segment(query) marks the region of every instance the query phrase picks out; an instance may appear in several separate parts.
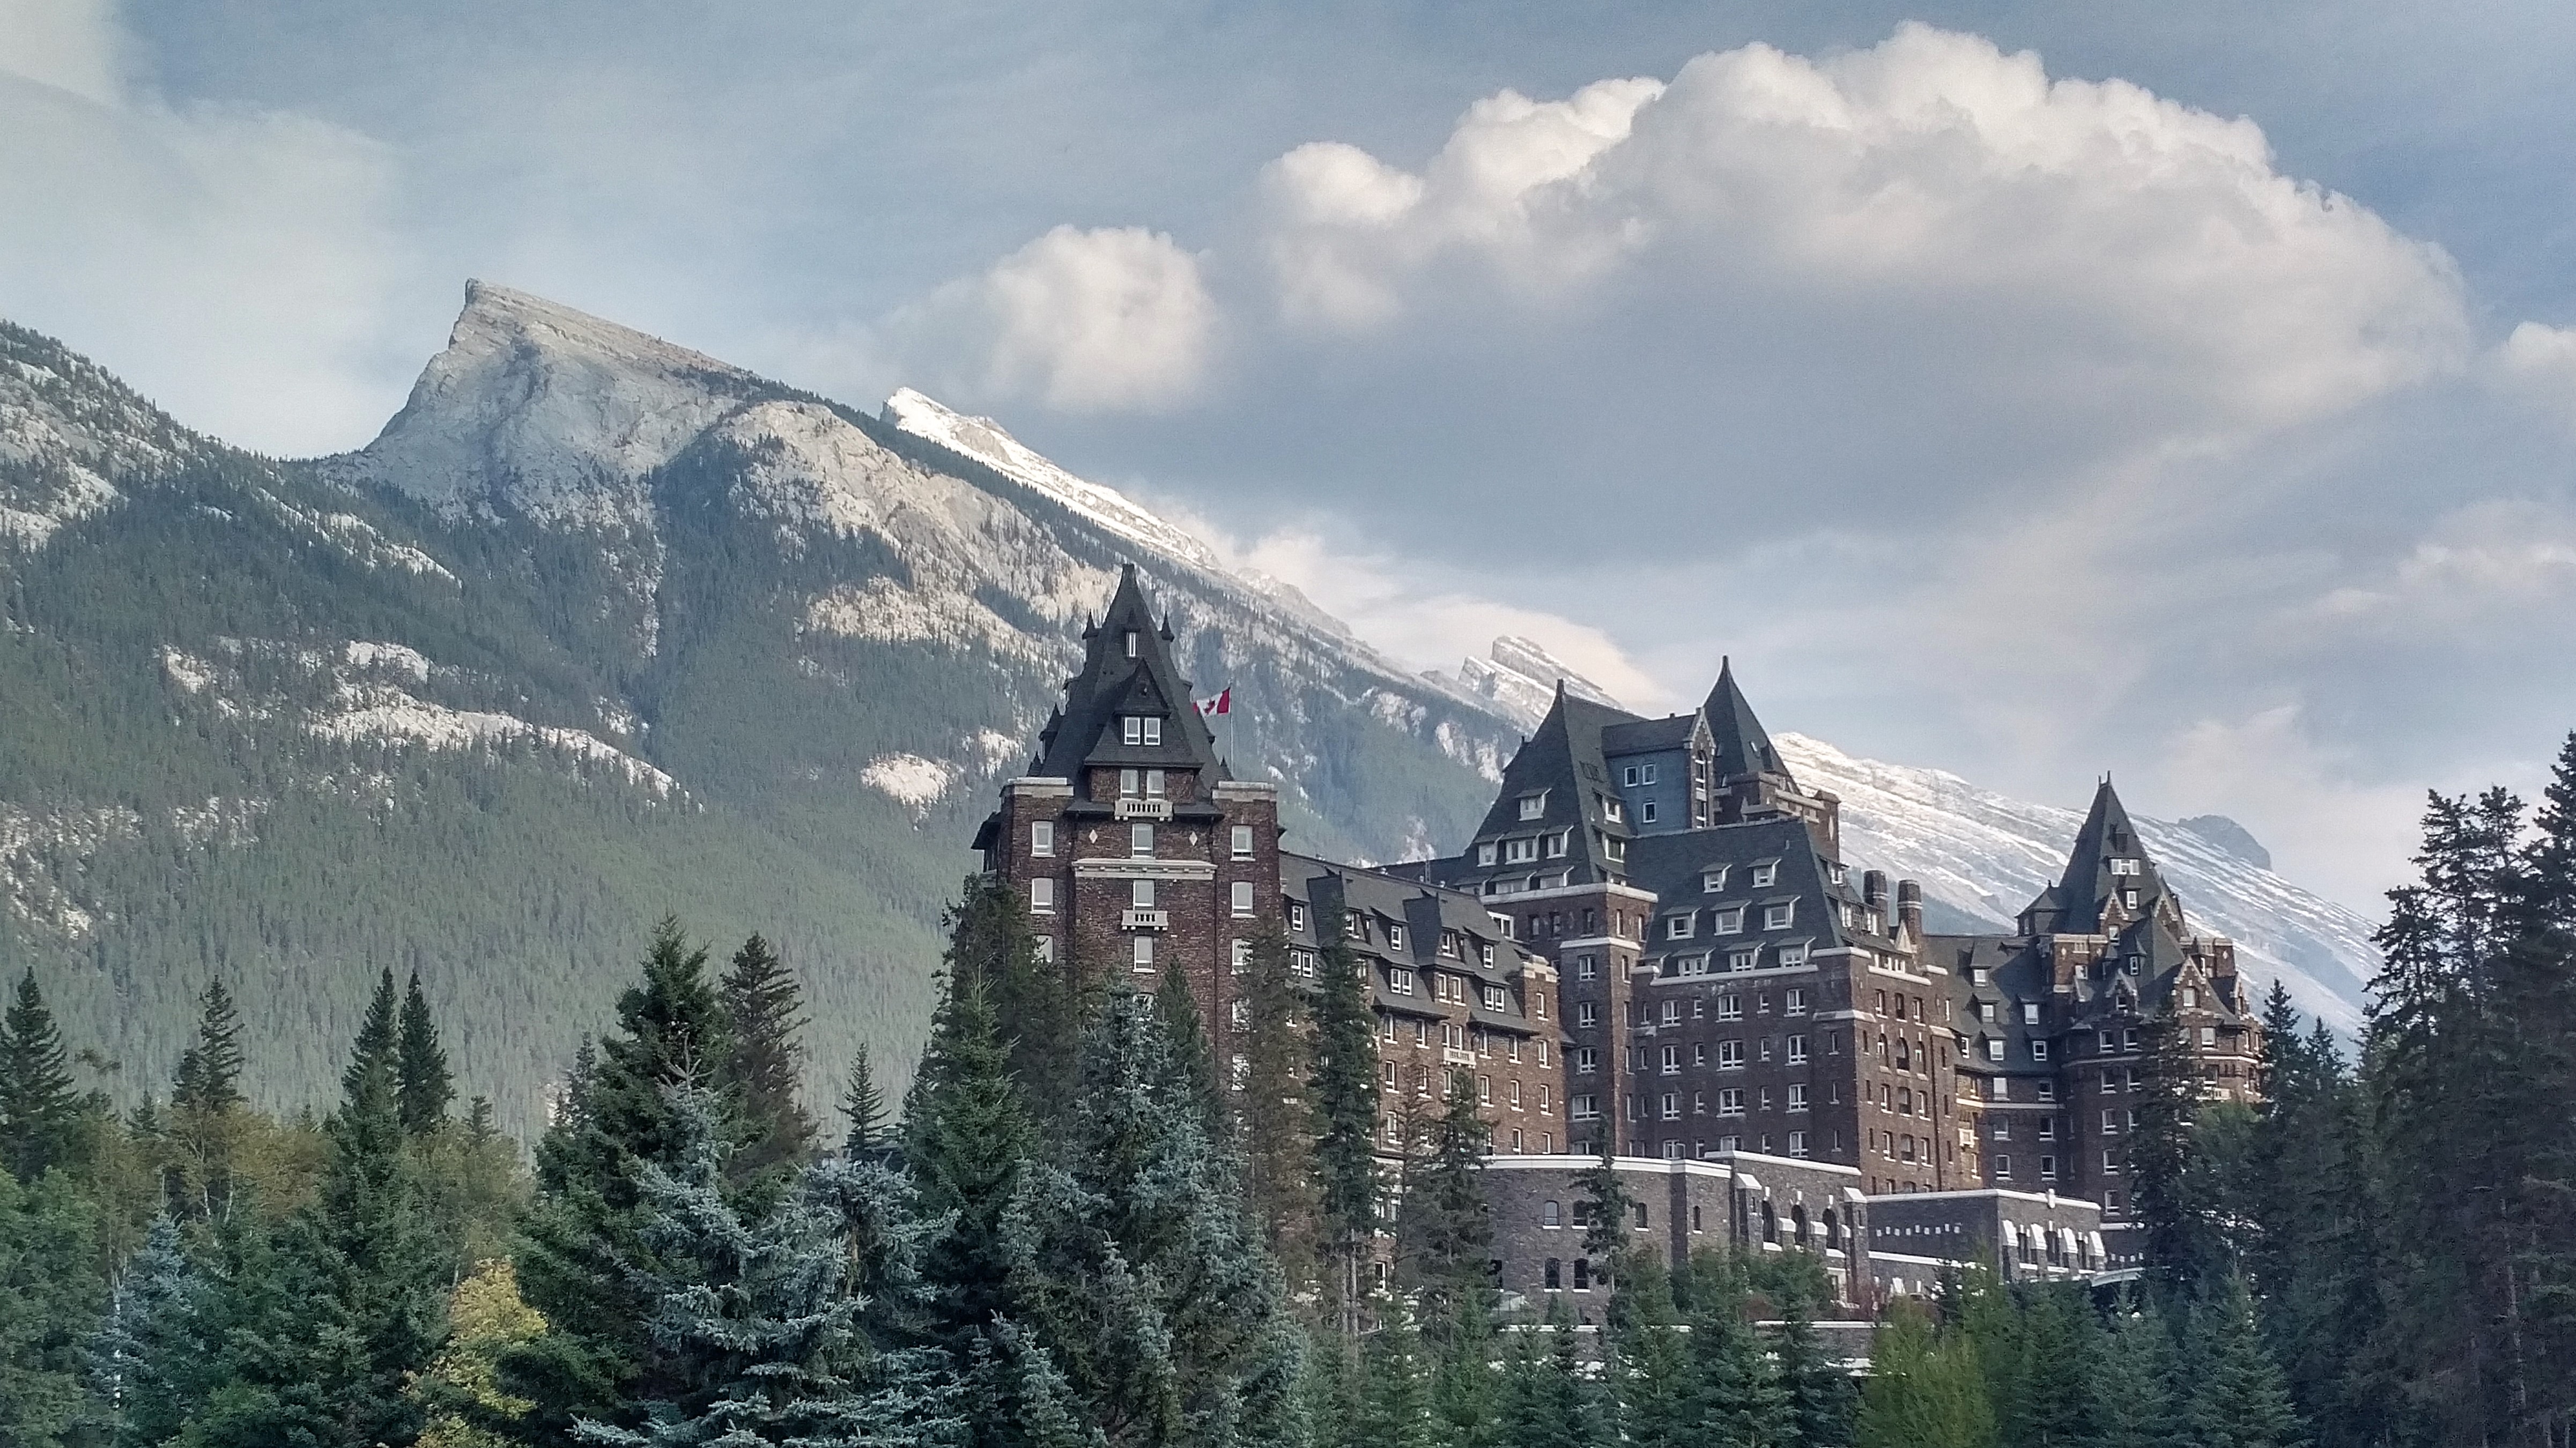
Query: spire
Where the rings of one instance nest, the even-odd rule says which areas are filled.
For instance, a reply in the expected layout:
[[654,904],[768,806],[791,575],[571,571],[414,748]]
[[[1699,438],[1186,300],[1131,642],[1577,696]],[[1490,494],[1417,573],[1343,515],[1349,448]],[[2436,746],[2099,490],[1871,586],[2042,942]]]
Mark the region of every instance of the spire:
[[1722,658],[1721,674],[1702,709],[1715,745],[1714,774],[1720,780],[1758,773],[1787,774],[1785,767],[1731,673],[1731,658]]
[[2135,890],[2138,906],[2124,909],[2132,917],[2145,913],[2165,891],[2160,878],[2107,773],[2100,779],[2084,824],[2080,828],[2057,892],[2063,907],[2089,929],[2097,926],[2118,892]]
[[[1106,610],[1086,632],[1085,658],[1080,671],[1067,682],[1065,701],[1042,738],[1044,762],[1038,773],[1077,779],[1086,764],[1198,770],[1209,783],[1228,777],[1206,723],[1192,704],[1188,683],[1172,654],[1170,631],[1155,622],[1155,611],[1131,563],[1122,565],[1118,583]],[[1152,721],[1130,738],[1124,720]]]

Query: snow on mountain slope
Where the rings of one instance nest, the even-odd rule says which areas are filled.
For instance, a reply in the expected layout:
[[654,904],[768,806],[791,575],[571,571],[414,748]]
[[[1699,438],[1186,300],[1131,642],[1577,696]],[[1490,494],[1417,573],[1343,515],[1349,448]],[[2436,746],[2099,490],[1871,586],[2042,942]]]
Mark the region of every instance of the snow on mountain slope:
[[1502,635],[1491,643],[1488,659],[1464,658],[1455,679],[1435,671],[1429,676],[1478,698],[1520,725],[1525,732],[1534,729],[1550,707],[1558,682],[1574,695],[1613,707],[1623,707],[1599,686],[1528,638]]
[[0,540],[39,547],[61,526],[112,505],[119,498],[117,480],[137,480],[165,474],[206,453],[214,445],[177,425],[98,366],[33,333],[0,322]]
[[[2062,872],[2083,811],[2011,799],[1946,772],[1854,758],[1817,739],[1781,732],[1773,741],[1799,782],[1840,796],[1846,853],[1854,863],[1921,881],[1928,896],[2000,930]],[[2212,841],[2202,829],[2132,815],[2158,867],[2179,896],[2192,929],[2231,938],[2257,981],[2282,978],[2302,1007],[2347,1033],[2359,1025],[2364,981],[2377,969],[2369,923],[2353,912],[2321,899]]]

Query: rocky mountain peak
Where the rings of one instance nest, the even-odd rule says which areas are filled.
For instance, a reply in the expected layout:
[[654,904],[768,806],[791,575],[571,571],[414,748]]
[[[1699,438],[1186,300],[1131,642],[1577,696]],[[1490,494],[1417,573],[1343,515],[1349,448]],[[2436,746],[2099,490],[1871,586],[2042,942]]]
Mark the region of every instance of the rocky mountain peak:
[[698,352],[512,288],[474,280],[445,348],[428,362],[403,408],[368,447],[340,461],[353,479],[387,485],[453,512],[510,512],[557,524],[630,524],[645,508],[632,485],[746,400],[785,393],[784,388]]
[[1625,707],[1605,690],[1533,640],[1518,636],[1501,636],[1492,641],[1487,659],[1466,658],[1454,678],[1436,673],[1430,676],[1482,701],[1526,731],[1534,729],[1547,712],[1560,681],[1570,693],[1614,708]]

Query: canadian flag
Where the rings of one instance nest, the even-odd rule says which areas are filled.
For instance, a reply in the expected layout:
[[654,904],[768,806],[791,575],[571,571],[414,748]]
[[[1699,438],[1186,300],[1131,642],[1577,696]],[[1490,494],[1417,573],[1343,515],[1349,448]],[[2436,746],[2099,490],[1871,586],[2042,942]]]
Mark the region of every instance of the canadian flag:
[[1195,706],[1203,716],[1210,716],[1231,714],[1231,690],[1230,686],[1217,695],[1209,698],[1194,700]]

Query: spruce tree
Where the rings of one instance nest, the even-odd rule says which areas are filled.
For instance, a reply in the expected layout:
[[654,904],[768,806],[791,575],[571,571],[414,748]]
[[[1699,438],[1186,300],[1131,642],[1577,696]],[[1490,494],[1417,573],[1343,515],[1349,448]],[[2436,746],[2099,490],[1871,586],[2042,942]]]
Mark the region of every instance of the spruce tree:
[[70,1161],[80,1140],[83,1108],[68,1068],[68,1057],[31,967],[17,983],[14,999],[0,1019],[0,1162],[20,1183],[32,1183],[50,1168]]
[[1996,1422],[1973,1348],[1957,1332],[1937,1330],[1928,1313],[1913,1303],[1898,1303],[1874,1337],[1870,1377],[1864,1387],[1854,1426],[1854,1448],[1987,1448],[1996,1441]]
[[1322,954],[1315,1004],[1315,1064],[1310,1093],[1314,1120],[1317,1197],[1332,1266],[1327,1292],[1344,1339],[1355,1341],[1361,1328],[1364,1269],[1376,1236],[1381,1187],[1374,1150],[1379,1104],[1372,1008],[1360,961],[1336,934]]
[[1390,1304],[1379,1327],[1367,1337],[1361,1352],[1359,1390],[1351,1418],[1344,1424],[1339,1443],[1356,1448],[1435,1448],[1428,1378],[1422,1341],[1400,1299]]
[[95,1210],[65,1172],[56,1172],[26,1186],[0,1173],[0,1443],[42,1445],[77,1442],[95,1417],[84,1389],[84,1344],[107,1300],[98,1269],[99,1236]]
[[501,1391],[497,1365],[502,1354],[535,1341],[546,1329],[545,1319],[519,1295],[514,1268],[505,1260],[484,1261],[456,1287],[448,1303],[450,1334],[445,1348],[412,1384],[411,1393],[427,1417],[416,1448],[507,1448],[499,1430],[515,1425],[535,1404]]
[[195,1041],[182,1056],[175,1080],[172,1106],[219,1113],[244,1101],[238,1085],[244,1068],[238,1012],[220,977],[212,979],[199,998],[201,1013]]
[[197,1336],[194,1312],[200,1281],[182,1246],[177,1221],[166,1214],[156,1217],[141,1249],[124,1265],[102,1324],[86,1346],[90,1392],[103,1411],[110,1441],[120,1448],[166,1443],[178,1435],[188,1419],[193,1395],[204,1380],[203,1345]]
[[969,875],[946,919],[951,939],[943,960],[953,989],[972,984],[992,1011],[996,1038],[1006,1050],[1009,1072],[1035,1115],[1048,1121],[1071,1104],[1076,1088],[1079,1027],[1095,985],[1083,979],[1079,967],[1062,969],[1040,962],[1026,906],[1019,894],[998,879]]
[[2126,1151],[2126,1166],[2134,1210],[2142,1230],[2148,1266],[2159,1281],[2187,1297],[2229,1270],[2228,1252],[2205,1153],[2194,1137],[2203,1108],[2201,1083],[2177,1018],[2168,1015],[2148,1021],[2142,1069],[2142,1093]]
[[170,1109],[159,1144],[165,1147],[163,1197],[166,1209],[186,1220],[220,1219],[228,1213],[232,1195],[233,1153],[246,1127],[240,1081],[244,1068],[238,1013],[220,978],[211,981],[200,997],[201,1013],[196,1039],[181,1058],[174,1078]]
[[445,1123],[454,1092],[448,1062],[416,971],[410,977],[398,1018],[396,1059],[401,1122],[407,1132],[417,1137],[431,1134]]
[[1499,1352],[1493,1318],[1484,1299],[1489,1294],[1468,1295],[1448,1325],[1446,1341],[1436,1346],[1430,1389],[1430,1406],[1437,1440],[1446,1448],[1511,1448],[1504,1419],[1504,1383],[1495,1371]]
[[1398,1288],[1419,1294],[1419,1319],[1434,1342],[1446,1345],[1452,1327],[1473,1301],[1480,1309],[1489,1297],[1493,1239],[1492,1215],[1483,1184],[1484,1163],[1490,1149],[1490,1128],[1481,1116],[1478,1092],[1465,1072],[1451,1072],[1443,1108],[1426,1133],[1425,1150],[1408,1156],[1395,1228]]
[[1174,1081],[1187,1083],[1194,1095],[1195,1105],[1213,1140],[1221,1144],[1231,1141],[1231,1125],[1225,1099],[1230,1093],[1220,1088],[1218,1069],[1197,1002],[1185,971],[1176,967],[1162,971],[1152,1002],[1165,1038],[1169,1043]]
[[2088,1381],[2087,1432],[2083,1448],[2190,1448],[2185,1429],[2170,1392],[2175,1375],[2173,1345],[2168,1329],[2151,1303],[2128,1306],[2114,1314]]
[[647,1448],[721,1444],[734,1448],[780,1445],[821,1448],[939,1443],[958,1426],[944,1390],[917,1373],[893,1370],[862,1330],[867,1299],[849,1279],[841,1214],[805,1193],[750,1219],[728,1198],[723,1160],[731,1131],[723,1101],[706,1087],[680,1086],[670,1092],[685,1144],[676,1170],[649,1163],[642,1168],[641,1254],[628,1265],[651,1305],[652,1381],[663,1395],[644,1404],[643,1423],[632,1428],[593,1421],[578,1423],[575,1436],[589,1442]]
[[739,1124],[741,1146],[728,1155],[728,1171],[736,1182],[752,1181],[801,1164],[811,1151],[816,1125],[799,1103],[804,1053],[797,1036],[805,1025],[797,981],[763,938],[755,933],[733,957],[720,989],[730,1040],[720,1078]]
[[657,925],[641,962],[641,979],[618,999],[618,1030],[578,1052],[555,1119],[536,1151],[537,1199],[524,1226],[516,1263],[522,1292],[550,1324],[541,1338],[502,1353],[500,1371],[505,1389],[534,1403],[522,1431],[561,1442],[577,1417],[613,1422],[656,1388],[642,1377],[650,1348],[644,1330],[651,1311],[625,1269],[637,1253],[642,1167],[677,1168],[685,1137],[666,1090],[670,1085],[718,1086],[731,1041],[715,983],[707,978],[707,951],[689,944],[677,919],[667,917]]
[[2291,1448],[2307,1439],[2280,1372],[2263,1343],[2251,1296],[2241,1276],[2231,1276],[2218,1286],[2217,1294],[2193,1316],[2199,1347],[2195,1390],[2186,1415],[2193,1443],[2199,1448]]
[[1612,1440],[1583,1363],[1577,1331],[1562,1294],[1552,1294],[1543,1327],[1514,1333],[1506,1349],[1503,1390],[1505,1442],[1516,1448],[1598,1448]]
[[1313,1288],[1321,1243],[1315,1150],[1318,1122],[1307,1101],[1316,1055],[1308,1002],[1295,977],[1288,942],[1279,921],[1270,918],[1257,927],[1248,952],[1244,998],[1248,1012],[1243,1088],[1238,1097],[1238,1144],[1243,1161],[1245,1204],[1293,1292]]
[[382,971],[379,983],[364,1014],[352,1050],[350,1064],[344,1068],[342,1079],[344,1099],[359,1091],[361,1078],[381,1068],[398,1084],[400,1039],[399,1004],[390,969]]
[[1605,1125],[1600,1152],[1593,1164],[1577,1174],[1576,1185],[1581,1194],[1577,1213],[1584,1228],[1582,1244],[1598,1275],[1608,1276],[1619,1270],[1632,1238],[1631,1223],[1638,1204],[1617,1170],[1611,1136]]
[[1671,1276],[1659,1263],[1639,1262],[1618,1278],[1605,1370],[1616,1408],[1620,1441],[1641,1448],[1695,1448],[1712,1424],[1709,1400],[1687,1336],[1682,1330],[1671,1289]]
[[868,1048],[863,1044],[855,1050],[845,1078],[838,1106],[846,1124],[843,1145],[844,1155],[853,1159],[882,1149],[890,1143],[891,1129],[884,1095],[874,1079]]
[[978,980],[953,976],[907,1104],[903,1126],[904,1158],[921,1194],[923,1213],[948,1225],[926,1249],[922,1268],[933,1293],[934,1338],[964,1358],[997,1316],[1010,1316],[1019,1304],[1012,1277],[1022,1258],[1003,1224],[1028,1169],[1037,1134],[1011,1080],[1006,1052],[995,1036],[993,1012]]
[[1682,1278],[1687,1284],[1689,1346],[1697,1376],[1696,1416],[1709,1425],[1713,1441],[1734,1448],[1786,1448],[1795,1441],[1796,1422],[1790,1390],[1752,1319],[1748,1262],[1741,1257],[1708,1255],[1690,1264]]

